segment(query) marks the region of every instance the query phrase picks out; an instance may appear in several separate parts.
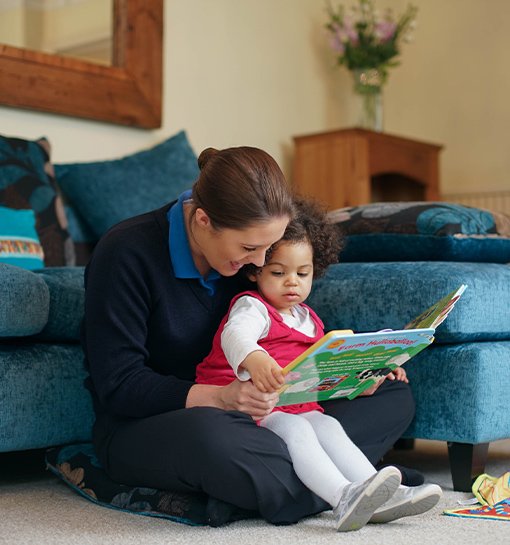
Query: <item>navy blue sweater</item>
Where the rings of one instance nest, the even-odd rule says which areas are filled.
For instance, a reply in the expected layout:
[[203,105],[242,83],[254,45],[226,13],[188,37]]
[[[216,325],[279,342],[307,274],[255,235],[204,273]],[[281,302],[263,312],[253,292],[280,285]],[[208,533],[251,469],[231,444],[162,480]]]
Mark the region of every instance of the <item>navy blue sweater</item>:
[[160,209],[129,219],[113,227],[98,243],[85,273],[86,296],[82,340],[85,353],[85,363],[90,375],[86,383],[92,394],[96,413],[106,413],[119,417],[144,417],[184,407],[188,392],[194,382],[196,366],[209,352],[214,334],[233,296],[247,287],[242,275],[219,279],[212,297],[197,279],[177,279],[174,274],[169,253],[169,227],[166,214],[171,204]]

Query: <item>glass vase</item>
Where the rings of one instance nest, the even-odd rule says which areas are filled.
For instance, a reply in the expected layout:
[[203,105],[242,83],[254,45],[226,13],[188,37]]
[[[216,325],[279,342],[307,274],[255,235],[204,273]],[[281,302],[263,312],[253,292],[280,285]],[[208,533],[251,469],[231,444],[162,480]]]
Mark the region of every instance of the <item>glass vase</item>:
[[359,111],[358,125],[363,128],[379,132],[383,132],[383,97],[382,92],[384,80],[384,73],[380,70],[376,68],[366,68],[362,69],[357,69],[352,71],[354,82],[354,90],[358,98],[360,104]]

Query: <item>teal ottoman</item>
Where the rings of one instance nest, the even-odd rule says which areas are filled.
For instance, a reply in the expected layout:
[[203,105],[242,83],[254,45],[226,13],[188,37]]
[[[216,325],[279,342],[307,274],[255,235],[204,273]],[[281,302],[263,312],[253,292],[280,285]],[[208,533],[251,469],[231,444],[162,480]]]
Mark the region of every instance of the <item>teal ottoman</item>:
[[416,415],[405,436],[409,438],[434,439],[448,442],[454,490],[470,491],[473,478],[483,472],[490,442],[510,437],[510,413],[508,409],[508,379],[510,373],[510,268],[507,264],[492,263],[416,261],[410,262],[341,263],[331,267],[323,278],[317,281],[308,302],[323,320],[327,329],[352,329],[357,332],[370,331],[386,328],[399,329],[442,297],[465,282],[467,289],[446,320],[438,327],[434,344],[408,362],[406,368],[416,402]]

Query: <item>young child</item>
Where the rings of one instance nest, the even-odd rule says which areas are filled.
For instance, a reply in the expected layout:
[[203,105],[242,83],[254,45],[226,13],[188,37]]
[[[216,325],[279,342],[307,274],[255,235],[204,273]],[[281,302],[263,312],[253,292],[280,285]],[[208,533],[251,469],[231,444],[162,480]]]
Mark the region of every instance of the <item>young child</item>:
[[[289,224],[282,239],[272,247],[262,268],[248,273],[249,278],[257,284],[257,291],[244,292],[235,297],[214,339],[212,351],[197,368],[197,383],[225,385],[236,379],[251,380],[260,391],[274,392],[285,383],[281,369],[324,335],[323,324],[314,311],[303,303],[311,291],[312,279],[323,274],[328,265],[337,261],[340,245],[336,230],[326,221],[324,212],[314,203],[301,200],[296,202],[297,216]],[[276,408],[258,422],[260,426],[270,429],[285,441],[297,475],[305,485],[333,507],[338,531],[358,530],[368,522],[382,523],[427,511],[439,501],[442,493],[438,485],[425,485],[411,488],[400,485],[401,477],[399,470],[390,466],[377,471],[365,456],[348,437],[337,420],[325,414],[317,402]],[[407,380],[404,370],[400,368],[393,372],[397,380]]]

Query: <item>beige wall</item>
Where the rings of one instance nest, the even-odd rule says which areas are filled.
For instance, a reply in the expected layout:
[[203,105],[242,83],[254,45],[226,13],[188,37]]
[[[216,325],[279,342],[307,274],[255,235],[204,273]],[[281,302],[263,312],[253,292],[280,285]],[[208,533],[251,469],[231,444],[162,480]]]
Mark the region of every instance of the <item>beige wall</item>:
[[[196,152],[209,145],[220,147],[245,144],[263,147],[275,156],[287,174],[291,175],[292,136],[355,124],[349,72],[336,67],[323,32],[325,2],[318,0],[165,0],[165,62],[164,123],[161,130],[147,131],[58,116],[0,107],[0,133],[32,138],[45,134],[53,142],[53,162],[83,161],[116,157],[150,146],[182,128],[186,129]],[[447,191],[490,189],[509,189],[510,154],[507,150],[506,128],[510,126],[508,52],[510,48],[510,37],[504,26],[510,15],[510,1],[503,0],[414,0],[420,9],[415,42],[404,47],[401,66],[392,70],[385,92],[385,128],[387,132],[445,145],[442,160],[442,188]],[[380,0],[380,6],[392,6],[399,12],[406,3],[401,0]]]
[[0,1],[0,42],[18,47],[22,47],[25,39],[24,16],[24,12],[21,3],[16,1],[12,1],[4,5]]
[[[446,145],[442,155],[442,170],[443,190],[449,192],[461,191],[510,190],[510,59],[510,35],[507,24],[510,17],[510,2],[506,0],[414,0],[419,7],[418,26],[414,43],[405,48],[402,65],[392,72],[386,95],[387,128],[393,132],[433,141]],[[405,1],[392,1],[394,6],[404,6]]]

